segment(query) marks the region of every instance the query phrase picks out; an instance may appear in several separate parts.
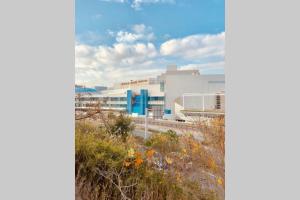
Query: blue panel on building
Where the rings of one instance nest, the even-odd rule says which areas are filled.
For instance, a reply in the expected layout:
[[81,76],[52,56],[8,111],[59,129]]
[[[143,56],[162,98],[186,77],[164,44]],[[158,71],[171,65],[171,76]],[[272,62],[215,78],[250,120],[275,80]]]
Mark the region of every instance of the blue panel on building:
[[134,97],[134,101],[132,107],[132,111],[133,113],[137,113],[140,114],[141,110],[140,112],[141,108],[141,105],[140,107],[141,101],[141,97],[142,96],[138,95]]
[[132,112],[132,90],[127,90],[127,110],[128,114],[131,114]]
[[171,109],[165,109],[164,112],[166,114],[171,114]]
[[140,111],[139,115],[140,114],[141,115],[145,115],[145,109],[148,108],[148,90],[142,89],[141,89],[140,94],[141,92],[140,108],[141,106]]
[[96,89],[92,88],[81,87],[75,86],[75,93],[95,93],[96,91]]
[[140,95],[137,95],[133,97],[132,92],[133,91],[129,90],[127,92],[127,111],[129,114],[136,113],[139,115],[145,115],[145,109],[148,108],[148,91],[144,89],[143,88],[140,92]]

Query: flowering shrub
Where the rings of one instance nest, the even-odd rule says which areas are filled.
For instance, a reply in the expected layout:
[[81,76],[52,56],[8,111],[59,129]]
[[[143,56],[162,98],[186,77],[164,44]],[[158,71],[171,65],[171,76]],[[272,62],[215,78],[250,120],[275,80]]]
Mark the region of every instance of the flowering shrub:
[[[215,194],[209,190],[202,188],[198,181],[189,180],[177,167],[180,157],[188,157],[193,148],[199,149],[196,144],[183,145],[184,139],[170,131],[152,136],[146,142],[147,146],[144,146],[144,141],[135,140],[130,137],[124,142],[122,137],[111,137],[105,130],[87,123],[77,123],[75,137],[75,166],[76,188],[82,199],[90,200],[115,199],[138,200],[142,199],[149,200],[216,200]],[[222,184],[223,179],[217,179],[216,184]]]

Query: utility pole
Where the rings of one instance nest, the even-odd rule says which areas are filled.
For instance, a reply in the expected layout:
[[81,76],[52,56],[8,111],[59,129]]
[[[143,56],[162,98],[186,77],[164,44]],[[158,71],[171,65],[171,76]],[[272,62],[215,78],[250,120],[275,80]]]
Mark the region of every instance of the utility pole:
[[149,109],[145,108],[145,128],[144,139],[146,139],[148,130],[148,121],[147,123],[148,110]]

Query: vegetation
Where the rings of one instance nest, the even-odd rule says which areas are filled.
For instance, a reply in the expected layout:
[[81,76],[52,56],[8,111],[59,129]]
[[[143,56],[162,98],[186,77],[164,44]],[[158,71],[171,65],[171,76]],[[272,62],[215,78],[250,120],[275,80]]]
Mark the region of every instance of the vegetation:
[[[207,145],[196,140],[190,135],[186,135],[178,136],[175,131],[170,130],[166,132],[152,134],[146,141],[130,134],[134,127],[131,122],[131,119],[123,115],[116,116],[111,114],[107,116],[108,121],[99,125],[85,120],[76,122],[75,155],[76,158],[75,163],[76,187],[77,193],[82,200],[130,200],[201,200],[212,200],[219,199],[215,188],[224,189],[224,173],[223,162],[216,160]],[[202,180],[206,177],[211,182],[205,185]]]

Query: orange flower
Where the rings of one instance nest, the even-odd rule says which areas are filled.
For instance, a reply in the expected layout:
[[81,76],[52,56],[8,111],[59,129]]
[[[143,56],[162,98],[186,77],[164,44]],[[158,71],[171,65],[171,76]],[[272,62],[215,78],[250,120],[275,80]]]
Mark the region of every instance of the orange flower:
[[135,166],[138,167],[143,163],[143,160],[139,157],[138,156],[135,160]]
[[213,159],[209,159],[209,165],[210,169],[215,170],[217,169],[217,166],[214,160]]
[[149,149],[146,153],[148,159],[151,159],[153,156],[155,152],[152,148],[150,151]]
[[140,152],[136,152],[135,155],[136,159],[135,157],[135,166],[138,167],[143,163],[143,159],[142,158],[141,159],[142,155]]
[[141,157],[143,155],[139,152],[135,152],[135,157],[138,158],[136,157]]

